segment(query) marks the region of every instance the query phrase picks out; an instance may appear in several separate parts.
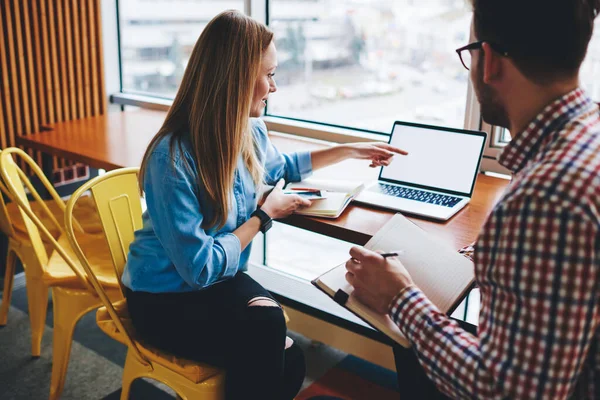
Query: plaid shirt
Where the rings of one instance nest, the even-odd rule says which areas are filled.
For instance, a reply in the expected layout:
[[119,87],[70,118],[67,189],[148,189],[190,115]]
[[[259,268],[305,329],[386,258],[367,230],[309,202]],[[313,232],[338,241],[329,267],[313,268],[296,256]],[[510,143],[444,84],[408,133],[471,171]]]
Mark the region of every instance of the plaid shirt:
[[598,106],[587,97],[583,90],[577,89],[548,105],[501,153],[499,162],[514,173],[513,180],[488,218],[475,245],[474,259],[476,279],[481,291],[481,307],[477,337],[465,332],[435,307],[418,288],[405,288],[390,305],[390,315],[410,340],[424,369],[442,391],[455,398],[490,399],[516,398],[527,399],[600,398],[600,118]]

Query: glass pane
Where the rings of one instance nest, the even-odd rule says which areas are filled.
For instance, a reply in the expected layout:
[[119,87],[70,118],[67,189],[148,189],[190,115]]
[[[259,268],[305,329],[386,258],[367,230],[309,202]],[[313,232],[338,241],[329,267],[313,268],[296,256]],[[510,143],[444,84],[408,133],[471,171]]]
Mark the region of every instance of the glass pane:
[[274,223],[272,228],[267,232],[266,261],[267,266],[303,279],[311,280],[340,264],[348,260],[351,243],[346,242],[280,223]]
[[582,65],[580,76],[583,88],[586,89],[591,96],[596,101],[600,101],[600,23],[597,18],[595,25],[595,29],[594,34],[588,48],[587,56]]
[[501,137],[501,142],[503,142],[505,143],[510,141],[511,139],[511,135],[509,130],[503,127],[501,131],[502,133],[500,137]]
[[270,5],[270,26],[275,32],[279,63],[276,79],[280,90],[269,99],[267,113],[271,115],[290,117],[389,133],[395,119],[463,127],[469,76],[454,50],[468,42],[471,13],[465,0],[377,0],[369,1],[343,0],[271,0]]
[[177,90],[192,49],[206,24],[221,11],[228,9],[244,10],[244,0],[119,0],[120,34],[123,81],[122,85],[123,91],[143,93],[164,97],[173,98]]

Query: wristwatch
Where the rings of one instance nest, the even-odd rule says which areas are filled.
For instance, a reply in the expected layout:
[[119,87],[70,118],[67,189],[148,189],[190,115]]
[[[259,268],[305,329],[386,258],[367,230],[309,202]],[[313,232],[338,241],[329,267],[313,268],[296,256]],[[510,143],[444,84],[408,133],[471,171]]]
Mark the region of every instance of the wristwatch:
[[262,233],[266,233],[271,227],[273,221],[271,217],[259,207],[251,214],[251,218],[255,216],[259,218],[261,223],[260,230]]

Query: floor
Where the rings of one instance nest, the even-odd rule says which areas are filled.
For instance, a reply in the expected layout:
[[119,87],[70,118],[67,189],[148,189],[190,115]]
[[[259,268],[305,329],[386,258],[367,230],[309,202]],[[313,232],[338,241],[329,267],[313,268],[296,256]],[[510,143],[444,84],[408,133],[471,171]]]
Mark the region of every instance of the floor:
[[[307,361],[307,376],[297,400],[304,400],[316,395],[334,395],[346,400],[399,399],[395,373],[327,346],[312,342],[308,339],[292,332],[290,336],[303,348]],[[51,369],[52,339],[52,313],[50,305],[42,346],[42,357],[33,360],[30,355],[30,336],[24,280],[21,276],[16,279],[8,324],[0,330],[0,399],[44,399],[48,398]],[[76,328],[66,383],[62,399],[118,399],[120,395],[122,369],[126,351],[125,346],[109,338],[97,328],[93,311],[82,318]],[[165,387],[146,380],[138,380],[133,385],[131,399],[170,399],[175,396]]]

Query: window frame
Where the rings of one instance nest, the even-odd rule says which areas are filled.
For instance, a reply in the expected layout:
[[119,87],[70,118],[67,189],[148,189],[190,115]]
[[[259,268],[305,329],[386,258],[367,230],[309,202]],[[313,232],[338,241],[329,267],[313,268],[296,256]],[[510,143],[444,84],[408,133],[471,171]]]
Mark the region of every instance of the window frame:
[[[118,9],[119,0],[102,2],[102,16],[106,91],[109,96],[110,108],[133,106],[159,110],[168,110],[173,100],[162,97],[130,92],[123,92],[122,87],[122,81],[120,45],[120,31]],[[344,127],[323,123],[306,121],[278,116],[265,115],[263,119],[270,130],[292,135],[336,143],[342,143],[372,141],[387,141],[390,135],[349,127]],[[500,130],[485,123],[481,120],[479,105],[475,96],[472,83],[469,78],[467,88],[467,95],[464,124],[464,129],[482,130],[488,133],[486,144],[480,170],[506,174],[509,172],[495,160],[502,146],[497,140]],[[268,24],[270,5],[270,0],[244,0],[244,12],[261,22]]]

